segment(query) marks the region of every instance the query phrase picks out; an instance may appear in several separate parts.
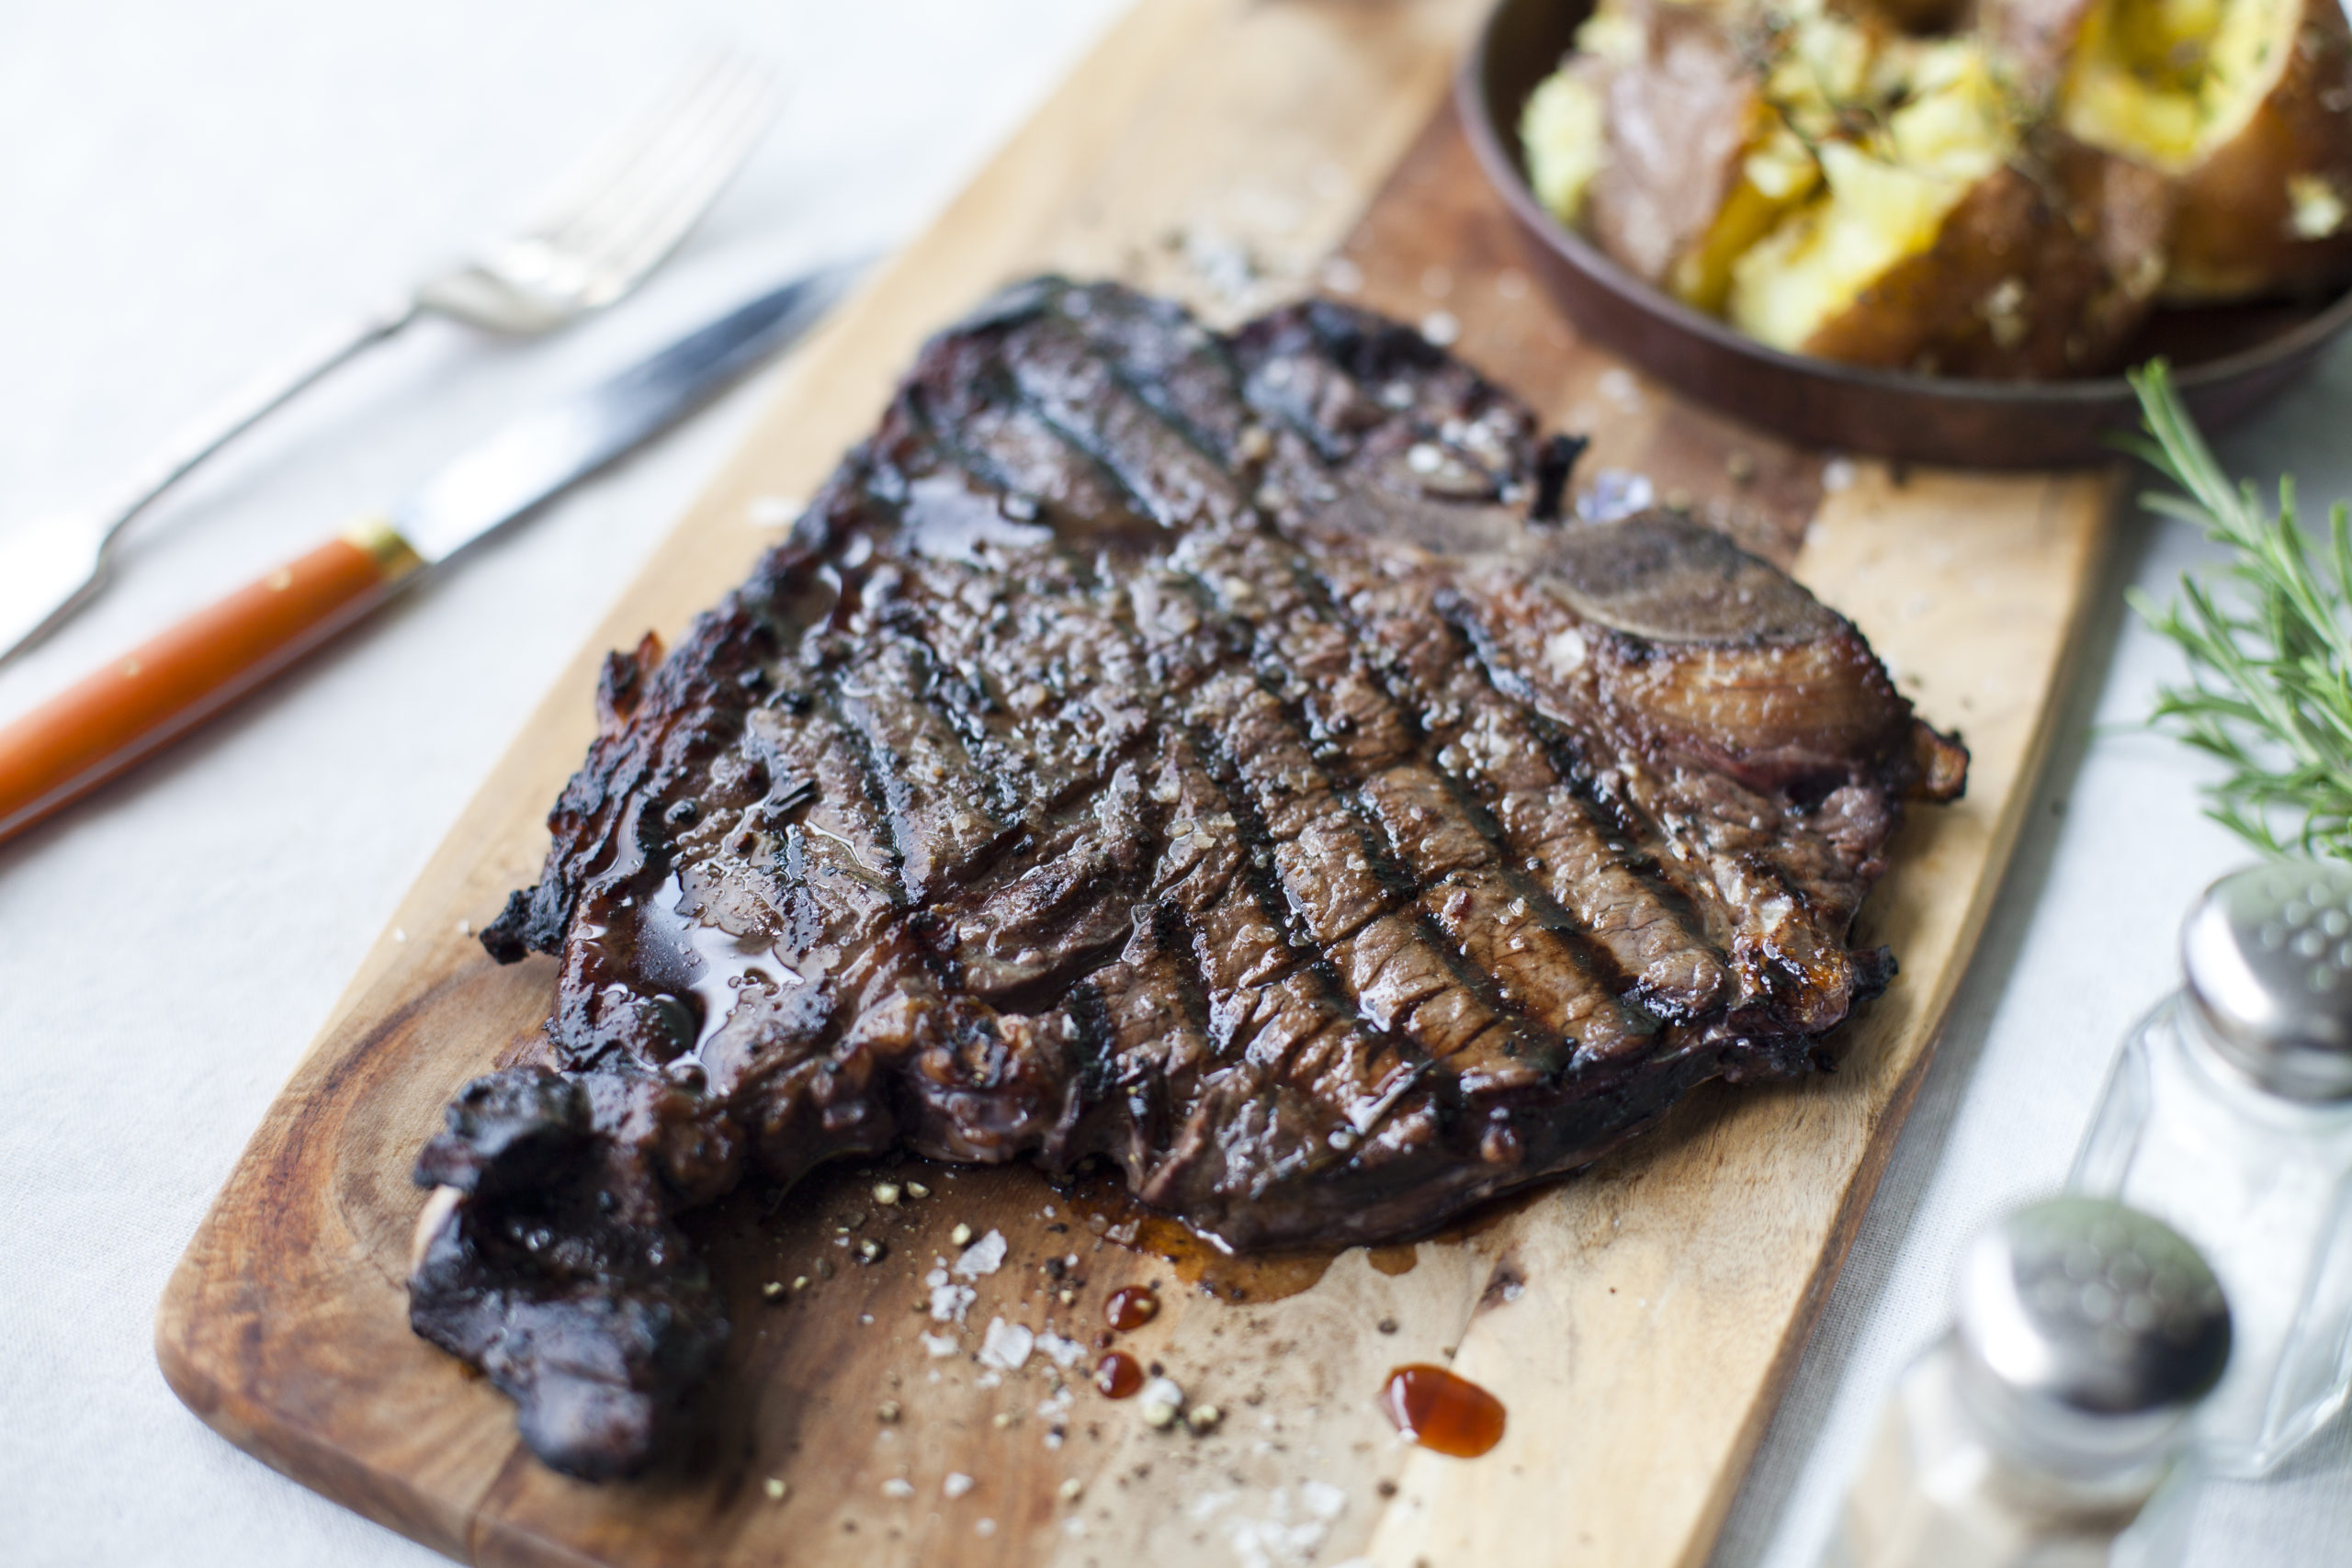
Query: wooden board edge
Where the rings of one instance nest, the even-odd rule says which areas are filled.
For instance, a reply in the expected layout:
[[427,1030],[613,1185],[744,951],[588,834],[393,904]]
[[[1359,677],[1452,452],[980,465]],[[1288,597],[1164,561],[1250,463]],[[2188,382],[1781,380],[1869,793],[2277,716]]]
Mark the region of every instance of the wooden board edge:
[[[2127,488],[2126,471],[2118,464],[2085,485],[2089,542],[2079,577],[2085,588],[2075,595],[2059,640],[2059,652],[2039,701],[2014,784],[1987,836],[1985,863],[1999,874],[1978,878],[1948,962],[1922,1003],[1920,1016],[1928,1021],[1925,1042],[1896,1082],[1840,1198],[1820,1259],[1741,1425],[1731,1462],[1725,1465],[1676,1568],[1705,1568],[1760,1446],[1832,1294],[1942,1041],[1960,987],[1969,973],[1996,904],[2008,882],[2018,844],[2055,743],[2069,691],[2086,658],[2088,633],[2096,619],[2093,586],[2101,579],[2116,549],[2117,521]],[[2052,491],[2084,481],[2082,475],[2051,480]]]
[[[355,1023],[386,987],[407,991],[406,943],[394,933],[421,930],[419,916],[459,901],[465,882],[480,871],[492,825],[479,820],[483,802],[511,795],[546,761],[535,736],[584,725],[596,671],[606,649],[628,640],[626,602],[643,576],[640,572],[560,671],[393,909],[276,1095],[168,1277],[155,1311],[153,1346],[158,1371],[178,1401],[222,1438],[284,1475],[379,1524],[461,1563],[478,1562],[474,1509],[452,1519],[439,1498],[401,1470],[356,1461],[331,1442],[309,1437],[273,1408],[255,1404],[238,1387],[235,1366],[220,1362],[194,1331],[198,1319],[221,1307],[204,1259],[227,1245],[230,1220],[284,1145],[287,1130],[311,1098],[316,1085],[351,1049]],[[896,261],[848,299],[793,358],[768,406],[789,402],[810,375],[821,375],[836,340],[854,333],[858,313],[895,276]],[[648,567],[693,531],[696,514],[736,486],[731,458],[712,476],[653,548]],[[553,1551],[552,1543],[536,1541],[539,1553]]]
[[194,1246],[175,1266],[155,1314],[153,1349],[164,1384],[185,1407],[220,1438],[294,1483],[421,1545],[463,1563],[474,1562],[468,1544],[471,1517],[453,1518],[430,1493],[407,1475],[355,1459],[331,1440],[313,1437],[286,1420],[279,1411],[254,1405],[198,1351],[190,1318],[205,1303]]

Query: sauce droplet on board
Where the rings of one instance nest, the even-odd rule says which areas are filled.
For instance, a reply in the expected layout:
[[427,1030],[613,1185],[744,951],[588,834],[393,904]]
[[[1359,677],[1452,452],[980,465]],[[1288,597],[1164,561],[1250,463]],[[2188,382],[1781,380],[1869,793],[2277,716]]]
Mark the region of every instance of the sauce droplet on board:
[[1110,1399],[1125,1399],[1136,1393],[1144,1383],[1143,1369],[1130,1357],[1122,1352],[1114,1351],[1101,1359],[1094,1369],[1093,1379],[1099,1391]]
[[1451,1456],[1467,1458],[1484,1454],[1497,1445],[1504,1434],[1506,1415],[1503,1404],[1485,1389],[1442,1368],[1424,1363],[1393,1369],[1382,1390],[1379,1401],[1383,1411],[1402,1434],[1422,1447]]
[[[1112,1244],[1172,1265],[1179,1280],[1225,1302],[1271,1303],[1311,1288],[1322,1276],[1338,1252],[1327,1249],[1257,1254],[1235,1258],[1172,1218],[1149,1210],[1126,1191],[1114,1167],[1087,1169],[1057,1188],[1088,1232]],[[1021,1174],[1027,1168],[1015,1164],[984,1168]]]
[[1148,1286],[1127,1286],[1111,1295],[1105,1305],[1105,1319],[1111,1328],[1122,1332],[1136,1330],[1152,1320],[1159,1309],[1159,1303],[1154,1292]]

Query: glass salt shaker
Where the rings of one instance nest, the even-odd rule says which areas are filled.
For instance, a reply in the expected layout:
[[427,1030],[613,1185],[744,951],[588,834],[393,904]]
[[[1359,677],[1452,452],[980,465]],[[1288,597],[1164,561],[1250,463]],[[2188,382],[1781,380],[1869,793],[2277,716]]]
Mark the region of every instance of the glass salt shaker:
[[1962,1260],[1953,1331],[1915,1360],[1899,1380],[1849,1495],[1823,1568],[2149,1568],[2177,1554],[2180,1509],[2149,1507],[2160,1493],[2177,1499],[2190,1414],[2221,1375],[2231,1353],[2231,1317],[2216,1278],[2191,1245],[2160,1222],[2109,1201],[2067,1196],[2020,1209],[1977,1239]]
[[2214,1472],[2245,1478],[2267,1474],[2346,1402],[2352,1317],[2352,867],[2272,862],[2227,875],[2206,892],[2183,926],[2184,988],[2154,1010],[2126,1042],[2068,1182],[2073,1190],[2115,1197],[2167,1221],[2203,1250],[2229,1293],[2236,1338],[2230,1372],[2199,1418],[2199,1442]]

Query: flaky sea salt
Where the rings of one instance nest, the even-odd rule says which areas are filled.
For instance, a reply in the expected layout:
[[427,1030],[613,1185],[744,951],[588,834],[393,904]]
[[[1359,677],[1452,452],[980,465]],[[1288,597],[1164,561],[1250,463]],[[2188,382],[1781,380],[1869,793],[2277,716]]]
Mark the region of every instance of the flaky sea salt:
[[1311,1517],[1327,1521],[1337,1519],[1344,1510],[1348,1500],[1346,1492],[1339,1486],[1317,1480],[1308,1480],[1299,1483],[1298,1494],[1301,1504]]
[[1005,1371],[1016,1371],[1025,1363],[1031,1355],[1036,1337],[1032,1330],[1021,1325],[1009,1323],[1001,1317],[992,1317],[989,1323],[978,1356],[981,1364]]
[[1301,1568],[1312,1562],[1329,1537],[1332,1523],[1345,1508],[1346,1493],[1326,1482],[1307,1481],[1297,1488],[1295,1507],[1290,1489],[1278,1487],[1271,1494],[1267,1518],[1234,1517],[1227,1520],[1225,1529],[1243,1568]]
[[945,1269],[935,1268],[925,1275],[924,1281],[929,1292],[928,1312],[933,1321],[963,1323],[969,1307],[976,1299],[976,1292],[971,1287],[952,1283]]
[[976,1278],[995,1273],[1001,1267],[1007,1252],[1007,1245],[1001,1232],[992,1228],[964,1250],[954,1266],[953,1273],[965,1278]]

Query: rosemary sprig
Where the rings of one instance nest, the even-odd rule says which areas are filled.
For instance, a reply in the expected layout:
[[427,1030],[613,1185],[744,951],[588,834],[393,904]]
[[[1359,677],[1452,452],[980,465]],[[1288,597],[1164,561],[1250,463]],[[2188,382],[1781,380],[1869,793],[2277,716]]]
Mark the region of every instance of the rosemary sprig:
[[2130,446],[2187,493],[2147,496],[2151,510],[2194,524],[2232,550],[2232,559],[2212,582],[2184,574],[2178,599],[2165,605],[2134,591],[2130,603],[2149,626],[2181,648],[2189,664],[2189,683],[2161,688],[2151,721],[2226,765],[2225,777],[2209,789],[2208,815],[2265,852],[2352,858],[2352,524],[2342,502],[2330,510],[2325,545],[2309,537],[2298,524],[2293,479],[2281,478],[2276,514],[2265,508],[2252,482],[2231,483],[2185,411],[2160,360],[2132,376],[2149,435]]

